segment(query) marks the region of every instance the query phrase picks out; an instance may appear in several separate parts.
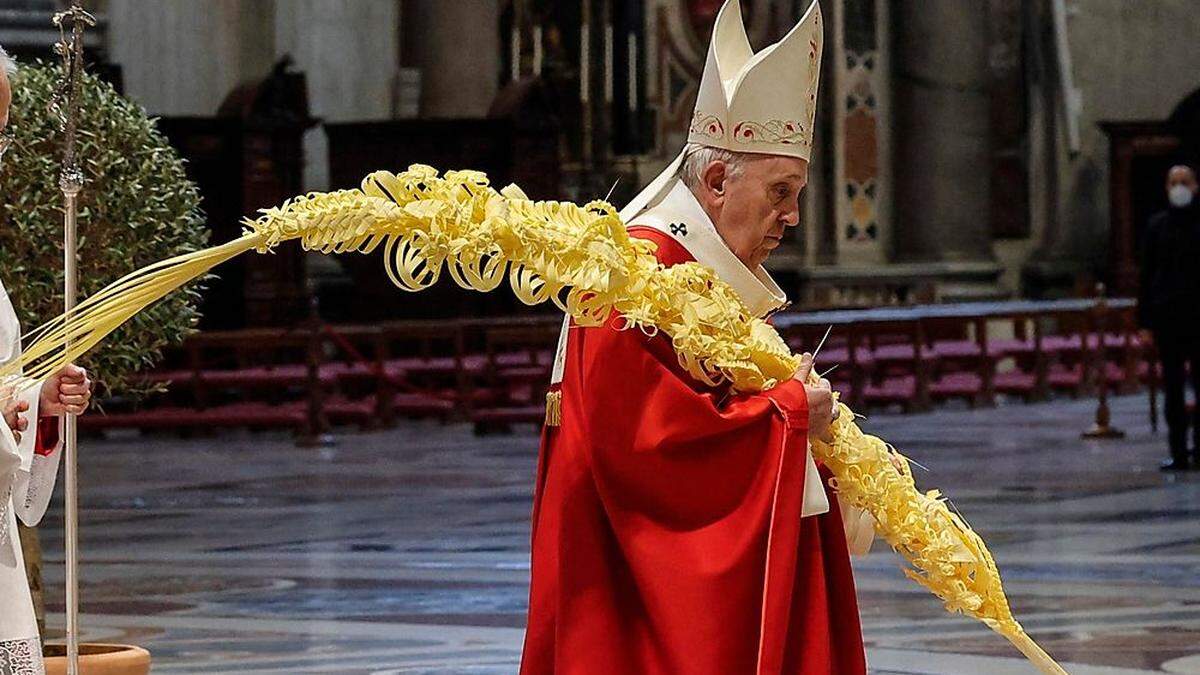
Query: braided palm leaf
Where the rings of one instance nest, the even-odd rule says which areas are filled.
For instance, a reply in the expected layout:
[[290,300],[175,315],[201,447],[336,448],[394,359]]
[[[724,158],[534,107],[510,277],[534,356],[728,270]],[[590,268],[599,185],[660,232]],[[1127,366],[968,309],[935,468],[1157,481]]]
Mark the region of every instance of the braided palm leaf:
[[[800,363],[770,325],[751,316],[732,289],[696,262],[665,268],[655,260],[652,243],[630,237],[612,205],[597,201],[581,207],[571,203],[530,201],[515,185],[496,192],[482,173],[469,171],[438,173],[428,166],[415,165],[398,175],[379,171],[365,178],[360,189],[303,195],[247,221],[244,236],[225,245],[166,260],[128,275],[79,305],[76,311],[38,328],[20,361],[0,368],[0,379],[21,388],[36,384],[89,349],[139,311],[222,262],[252,249],[264,254],[288,240],[298,239],[303,248],[328,254],[373,252],[383,245],[389,278],[401,289],[415,292],[432,286],[445,271],[460,286],[481,291],[495,290],[507,277],[512,290],[525,304],[552,302],[584,325],[600,325],[615,311],[629,328],[669,335],[680,362],[690,375],[709,385],[726,382],[739,392],[759,392],[792,377]],[[861,431],[849,409],[839,403],[843,412],[833,426],[831,443],[813,442],[813,454],[834,473],[833,486],[843,498],[873,514],[877,531],[910,565],[905,574],[943,600],[947,610],[973,616],[1006,637],[1046,674],[1065,672],[1027,636],[1010,612],[995,563],[981,538],[944,503],[937,492],[919,493],[908,469],[897,470],[888,444]]]

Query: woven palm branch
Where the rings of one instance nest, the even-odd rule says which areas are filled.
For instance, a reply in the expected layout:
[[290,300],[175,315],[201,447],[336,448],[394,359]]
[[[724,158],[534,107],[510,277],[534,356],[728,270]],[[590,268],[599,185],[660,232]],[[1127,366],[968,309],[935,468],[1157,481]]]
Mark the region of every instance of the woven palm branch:
[[[415,165],[398,175],[379,171],[365,178],[360,189],[303,195],[246,222],[245,236],[224,245],[167,260],[127,275],[79,305],[76,310],[37,329],[21,359],[0,369],[0,380],[22,389],[41,381],[88,350],[139,311],[222,262],[253,249],[262,254],[289,240],[298,239],[303,248],[328,254],[369,253],[383,246],[389,278],[401,289],[417,292],[436,283],[444,272],[462,287],[491,292],[507,278],[515,295],[527,304],[553,302],[582,325],[600,325],[615,311],[628,327],[668,335],[686,372],[707,385],[727,383],[739,392],[759,392],[792,377],[800,364],[771,325],[751,316],[734,291],[707,268],[693,262],[665,268],[655,260],[652,243],[630,237],[612,205],[597,200],[582,207],[570,203],[530,201],[515,185],[496,192],[482,173],[467,171],[439,173],[428,166]],[[814,442],[813,454],[831,470],[838,495],[874,515],[877,531],[910,565],[904,572],[942,600],[947,610],[977,618],[1010,641],[1045,673],[1066,673],[1025,633],[1010,611],[995,562],[981,538],[945,504],[937,492],[918,492],[905,459],[897,470],[889,445],[860,431],[852,412],[841,403],[842,413],[832,428],[832,443]]]

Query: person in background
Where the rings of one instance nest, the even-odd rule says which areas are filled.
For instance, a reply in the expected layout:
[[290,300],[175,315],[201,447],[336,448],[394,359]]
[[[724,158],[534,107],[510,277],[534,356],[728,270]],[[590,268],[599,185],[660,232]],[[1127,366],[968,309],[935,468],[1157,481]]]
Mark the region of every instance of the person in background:
[[1194,417],[1192,424],[1192,444],[1189,457],[1188,438],[1189,423],[1185,400],[1185,383],[1189,368],[1194,392],[1200,395],[1200,207],[1197,203],[1198,184],[1196,172],[1191,166],[1175,165],[1168,171],[1166,185],[1169,207],[1150,218],[1143,237],[1138,312],[1144,342],[1152,338],[1162,364],[1166,420],[1169,433],[1170,459],[1161,466],[1164,471],[1177,471],[1200,466],[1200,417]]

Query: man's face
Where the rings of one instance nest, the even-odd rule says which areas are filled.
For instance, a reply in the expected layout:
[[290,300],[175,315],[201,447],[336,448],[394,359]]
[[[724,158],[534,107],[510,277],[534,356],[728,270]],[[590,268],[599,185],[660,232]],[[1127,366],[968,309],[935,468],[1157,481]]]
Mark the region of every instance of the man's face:
[[1166,186],[1168,193],[1175,187],[1181,185],[1187,188],[1194,193],[1197,191],[1198,186],[1197,177],[1190,167],[1180,165],[1172,167],[1168,173]]
[[701,200],[727,246],[748,268],[753,269],[764,262],[773,250],[779,246],[787,228],[797,226],[799,222],[799,194],[807,182],[808,162],[798,158],[778,156],[765,156],[745,162],[731,177],[725,170],[721,172],[724,178],[719,181],[707,176],[705,184],[707,194]]

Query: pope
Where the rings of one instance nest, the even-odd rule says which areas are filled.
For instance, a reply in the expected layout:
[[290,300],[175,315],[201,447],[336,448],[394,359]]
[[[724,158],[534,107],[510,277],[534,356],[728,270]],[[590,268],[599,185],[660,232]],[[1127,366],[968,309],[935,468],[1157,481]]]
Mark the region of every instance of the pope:
[[[560,341],[549,400],[561,401],[542,437],[533,513],[530,608],[521,669],[524,675],[549,673],[826,674],[852,675],[867,670],[849,554],[868,550],[874,534],[870,515],[841,505],[828,484],[829,472],[814,461],[807,441],[827,433],[834,409],[828,383],[805,386],[813,359],[806,355],[797,377],[758,394],[735,394],[728,386],[706,387],[682,369],[669,337],[627,328],[615,316],[606,326],[582,327],[567,321]],[[821,58],[822,18],[816,2],[783,40],[754,54],[746,37],[738,0],[729,0],[717,16],[687,143],[681,154],[621,213],[631,235],[653,242],[663,266],[698,261],[730,285],[753,314],[763,318],[787,305],[785,295],[761,265],[799,220],[799,195],[807,180]]]

